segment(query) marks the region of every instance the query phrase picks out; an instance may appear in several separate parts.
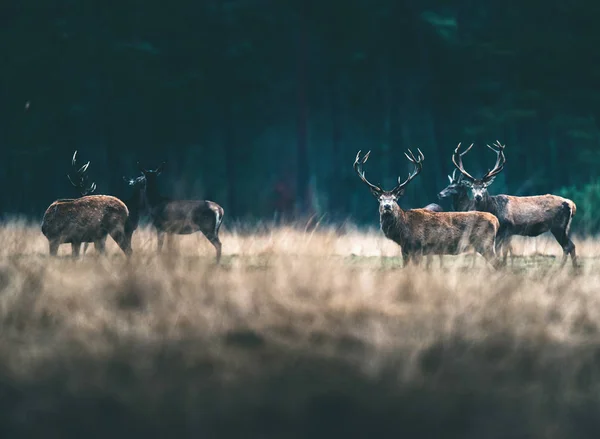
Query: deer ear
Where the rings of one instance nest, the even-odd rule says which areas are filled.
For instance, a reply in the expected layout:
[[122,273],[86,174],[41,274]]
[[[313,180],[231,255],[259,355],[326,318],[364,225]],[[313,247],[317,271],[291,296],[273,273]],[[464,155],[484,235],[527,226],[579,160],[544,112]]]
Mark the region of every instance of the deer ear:
[[157,175],[160,175],[163,171],[166,164],[166,162],[162,162],[160,166],[155,171]]
[[485,187],[487,187],[492,184],[495,178],[495,176],[487,180],[484,184]]
[[378,201],[380,197],[380,193],[375,190],[371,188],[370,187],[370,191],[373,196],[374,196]]
[[448,175],[448,178],[451,185],[453,182],[453,180],[452,176]]

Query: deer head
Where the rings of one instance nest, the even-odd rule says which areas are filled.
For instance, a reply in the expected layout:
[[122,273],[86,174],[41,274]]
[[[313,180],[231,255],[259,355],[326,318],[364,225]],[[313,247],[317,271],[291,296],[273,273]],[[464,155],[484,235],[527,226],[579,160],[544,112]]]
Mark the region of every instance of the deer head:
[[456,169],[454,169],[452,175],[448,175],[449,182],[448,186],[438,193],[438,198],[441,199],[462,195],[466,195],[467,189],[466,185],[463,182],[463,174],[456,175]]
[[465,170],[462,162],[462,158],[471,148],[473,145],[472,143],[467,150],[462,153],[459,153],[461,144],[459,143],[452,156],[452,160],[457,169],[461,172],[463,178],[461,183],[471,190],[473,199],[477,202],[481,202],[487,195],[487,187],[492,184],[496,175],[502,171],[506,160],[503,151],[506,145],[502,145],[497,140],[494,146],[486,145],[498,155],[493,169],[488,171],[481,179],[474,178]]
[[166,162],[162,162],[162,164],[157,168],[153,170],[148,170],[142,167],[138,161],[137,165],[139,169],[146,181],[146,185],[154,185],[156,182],[156,178],[163,172]]
[[[72,185],[77,188],[80,192],[82,196],[91,195],[96,189],[96,185],[94,181],[88,187],[87,183],[88,179],[87,170],[91,161],[88,162],[75,171],[76,176],[72,177],[69,173],[67,176]],[[75,170],[77,168],[76,161],[77,149],[72,156],[72,166]]]
[[403,182],[398,177],[398,185],[390,191],[386,191],[368,181],[362,168],[368,159],[371,151],[367,152],[364,157],[360,157],[361,151],[359,150],[356,156],[355,161],[353,166],[360,179],[368,186],[373,196],[378,200],[380,205],[379,209],[381,215],[389,214],[399,207],[396,201],[404,195],[405,188],[411,180],[419,174],[422,168],[422,161],[425,159],[423,153],[418,149],[417,158],[410,150],[405,155],[410,162],[414,164],[415,169],[409,174],[407,179]]

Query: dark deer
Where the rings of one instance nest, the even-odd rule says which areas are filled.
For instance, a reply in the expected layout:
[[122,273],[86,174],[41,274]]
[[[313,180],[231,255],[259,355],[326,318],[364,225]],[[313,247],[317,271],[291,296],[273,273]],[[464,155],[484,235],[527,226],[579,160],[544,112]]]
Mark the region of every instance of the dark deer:
[[[469,198],[469,189],[463,182],[463,174],[456,175],[456,169],[454,169],[452,175],[448,175],[449,185],[438,194],[438,198],[443,199],[450,198],[451,208],[454,211],[472,211],[477,210],[475,207],[475,202]],[[502,249],[506,254],[510,250],[512,262],[513,249],[510,241],[510,237],[508,237],[503,244]],[[473,146],[471,145],[465,152],[460,155],[464,155]]]
[[[486,145],[497,154],[495,166],[480,179],[472,177],[465,169],[462,162],[462,156],[471,149],[459,154],[460,142],[452,155],[453,163],[463,176],[461,183],[471,190],[475,210],[493,213],[499,220],[500,226],[496,242],[497,250],[501,247],[506,247],[511,237],[515,235],[534,237],[546,232],[550,231],[554,236],[563,249],[564,255],[561,266],[565,264],[569,254],[571,255],[573,266],[577,267],[576,247],[569,237],[572,219],[576,212],[576,204],[571,200],[550,194],[534,196],[489,195],[487,188],[491,185],[497,175],[502,171],[506,161],[504,154],[505,146],[496,141],[494,146]],[[507,248],[503,252],[503,259],[506,264]]]
[[130,197],[123,200],[127,207],[129,212],[128,220],[126,224],[125,231],[129,236],[133,235],[134,231],[138,228],[140,215],[146,206],[145,198],[146,188],[146,178],[142,175],[135,178],[128,178],[124,176],[123,179],[134,191]]
[[222,246],[218,236],[219,230],[223,220],[224,212],[223,208],[214,202],[206,200],[174,200],[161,196],[158,190],[157,178],[162,172],[166,163],[164,161],[156,170],[147,170],[138,165],[146,181],[146,200],[153,225],[157,232],[157,247],[159,252],[162,248],[165,234],[190,234],[199,231],[203,233],[216,250],[216,261],[219,262],[221,258],[221,250]]
[[497,218],[486,212],[435,212],[425,209],[402,210],[396,201],[402,197],[408,183],[420,173],[424,156],[419,149],[417,158],[409,149],[409,154],[404,153],[408,159],[414,166],[414,170],[403,183],[398,177],[398,185],[390,191],[386,191],[368,181],[361,166],[369,159],[370,151],[361,159],[359,151],[354,162],[354,169],[358,176],[369,188],[373,196],[379,201],[380,224],[383,232],[386,237],[400,245],[405,266],[413,260],[419,264],[422,255],[441,255],[445,254],[456,255],[464,251],[467,245],[471,245],[494,266],[495,264],[495,237],[499,226]]

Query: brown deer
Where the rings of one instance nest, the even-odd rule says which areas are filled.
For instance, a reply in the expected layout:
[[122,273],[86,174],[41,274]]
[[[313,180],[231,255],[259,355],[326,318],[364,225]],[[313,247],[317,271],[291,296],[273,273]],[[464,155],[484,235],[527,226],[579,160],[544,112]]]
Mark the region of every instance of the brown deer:
[[[122,201],[115,197],[104,195],[90,195],[96,188],[95,182],[87,186],[87,176],[86,172],[90,162],[89,161],[77,171],[78,179],[76,183],[69,174],[69,179],[74,186],[80,189],[83,196],[79,198],[61,199],[55,201],[46,209],[41,226],[42,233],[48,238],[50,255],[56,255],[60,244],[70,243],[72,248],[72,255],[75,257],[79,256],[81,244],[93,242],[98,253],[105,253],[105,246],[107,235],[111,236],[127,256],[131,256],[131,234],[126,233],[125,227],[128,220],[129,214],[127,207]],[[75,167],[77,150],[73,156],[72,163]]]
[[219,230],[223,220],[224,212],[223,208],[215,202],[204,200],[173,200],[162,196],[158,190],[157,178],[162,172],[166,163],[164,161],[156,170],[147,170],[138,165],[145,179],[146,185],[146,200],[152,222],[157,232],[157,248],[159,252],[162,248],[165,234],[189,234],[200,231],[216,249],[216,262],[220,262],[222,245],[218,236]]
[[[571,255],[573,266],[577,267],[576,247],[569,236],[572,219],[576,212],[576,206],[573,201],[559,196],[549,194],[534,196],[489,195],[487,188],[491,185],[497,175],[502,171],[506,161],[504,154],[505,146],[496,141],[495,146],[486,145],[498,155],[493,169],[489,171],[480,179],[474,178],[463,168],[462,157],[471,147],[461,154],[459,143],[452,157],[453,163],[463,176],[461,183],[470,189],[474,201],[473,208],[478,211],[490,212],[498,218],[500,225],[496,242],[497,251],[502,247],[506,246],[511,236],[517,235],[534,237],[546,232],[550,231],[554,236],[563,249],[564,255],[561,266],[565,264],[569,254]],[[503,260],[506,264],[507,249],[503,249]]]
[[369,188],[373,196],[379,201],[380,224],[383,232],[386,237],[400,245],[405,266],[413,260],[418,264],[421,260],[422,255],[441,255],[445,254],[458,255],[470,244],[495,267],[496,262],[495,249],[495,237],[499,226],[498,219],[489,213],[481,212],[434,212],[427,209],[402,210],[396,201],[402,197],[408,183],[420,173],[424,156],[420,149],[416,158],[409,149],[409,154],[404,153],[408,159],[414,166],[414,170],[403,183],[398,177],[398,185],[390,191],[386,191],[368,181],[361,166],[369,159],[370,151],[363,157],[359,157],[362,151],[358,151],[354,164],[354,169],[358,176]]

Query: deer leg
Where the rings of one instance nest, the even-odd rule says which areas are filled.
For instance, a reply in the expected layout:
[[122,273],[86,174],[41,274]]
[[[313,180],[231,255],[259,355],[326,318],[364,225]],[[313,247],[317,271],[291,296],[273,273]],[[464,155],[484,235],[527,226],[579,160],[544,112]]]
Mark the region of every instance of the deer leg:
[[98,240],[94,241],[94,245],[96,250],[99,254],[105,254],[105,251],[106,237],[105,237]]
[[80,242],[73,242],[72,244],[71,242],[72,252],[72,257],[75,258],[79,257],[80,252],[81,244]]
[[562,268],[565,264],[569,254],[571,255],[573,266],[577,268],[577,260],[575,244],[572,241],[567,235],[566,231],[563,229],[552,229],[551,231],[554,236],[563,249],[564,255],[561,264]]
[[56,256],[60,243],[58,240],[52,240],[50,241],[49,242],[49,254],[52,256]]
[[124,230],[116,229],[118,230],[113,230],[109,233],[113,239],[125,254],[128,257],[130,257],[132,253],[131,242],[131,236],[125,233]]
[[83,245],[83,254],[84,256],[86,252],[89,244],[90,243],[86,242]]
[[403,261],[403,267],[407,267],[411,262],[411,260],[412,258],[410,253],[402,251]]
[[209,241],[215,248],[216,252],[216,261],[217,265],[220,262],[222,250],[222,245],[216,232],[204,232],[202,229],[202,232]]

